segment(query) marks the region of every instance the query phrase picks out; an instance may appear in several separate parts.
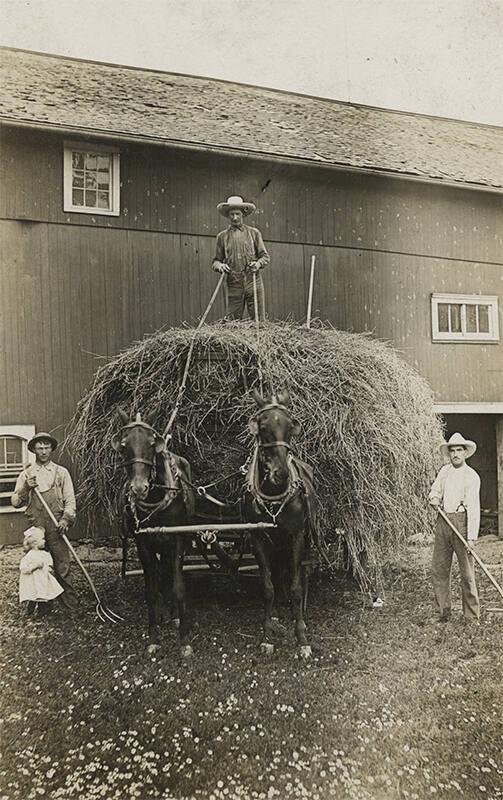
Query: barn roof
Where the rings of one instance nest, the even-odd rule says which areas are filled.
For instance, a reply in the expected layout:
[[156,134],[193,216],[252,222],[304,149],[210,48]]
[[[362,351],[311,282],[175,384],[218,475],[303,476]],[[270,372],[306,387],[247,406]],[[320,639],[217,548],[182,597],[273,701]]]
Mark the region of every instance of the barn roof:
[[74,132],[145,139],[158,142],[244,153],[265,157],[285,158],[348,168],[366,169],[483,187],[503,188],[503,128],[381,109],[212,79],[74,59],[0,47],[0,121],[14,124],[41,125]]

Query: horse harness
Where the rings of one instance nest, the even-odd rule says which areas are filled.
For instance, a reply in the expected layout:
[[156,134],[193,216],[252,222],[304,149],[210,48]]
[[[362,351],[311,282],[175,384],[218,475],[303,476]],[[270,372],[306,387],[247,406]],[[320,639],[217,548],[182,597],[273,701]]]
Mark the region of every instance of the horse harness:
[[[277,525],[277,519],[294,496],[300,493],[306,495],[307,489],[299,471],[290,443],[283,440],[276,440],[272,442],[262,442],[257,438],[255,449],[251,459],[247,477],[246,490],[253,498],[256,509],[261,510],[269,516],[273,523]],[[288,450],[287,463],[289,474],[288,484],[286,490],[278,495],[267,495],[259,488],[258,473],[258,456],[259,450],[282,446]],[[265,411],[272,409],[279,409],[289,414],[287,407],[277,402],[272,402],[263,406],[256,415],[256,419]],[[270,536],[265,532],[266,537],[271,541]]]
[[[135,533],[141,532],[140,525],[144,525],[147,521],[158,513],[168,508],[179,494],[183,492],[182,481],[183,476],[177,465],[173,454],[167,448],[159,455],[163,458],[167,481],[166,485],[155,483],[156,471],[156,458],[150,459],[135,457],[123,462],[124,468],[136,463],[148,465],[151,469],[149,484],[150,489],[159,488],[164,489],[164,495],[159,502],[150,503],[145,500],[135,499],[130,490],[126,498],[135,523]],[[123,430],[139,426],[146,428],[158,437],[162,438],[153,427],[139,420],[124,426]],[[146,515],[139,519],[138,511]]]

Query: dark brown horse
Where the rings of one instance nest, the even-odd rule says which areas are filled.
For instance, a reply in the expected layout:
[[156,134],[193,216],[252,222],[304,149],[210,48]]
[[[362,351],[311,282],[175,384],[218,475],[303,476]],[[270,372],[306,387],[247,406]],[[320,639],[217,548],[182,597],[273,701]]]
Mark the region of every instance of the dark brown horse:
[[291,453],[291,439],[300,432],[300,424],[293,419],[288,407],[290,400],[288,392],[265,398],[255,391],[254,395],[259,409],[250,422],[250,429],[257,441],[250,465],[243,503],[243,517],[250,522],[266,521],[277,523],[277,529],[254,533],[253,538],[255,555],[258,563],[263,584],[265,612],[261,649],[266,653],[272,653],[274,648],[272,640],[275,620],[275,596],[279,588],[279,578],[285,571],[288,575],[290,602],[295,624],[295,631],[302,658],[311,656],[311,648],[307,641],[304,617],[304,564],[309,554],[310,534],[315,525],[316,505],[311,468]]
[[128,473],[128,477],[121,500],[123,511],[123,536],[133,535],[144,574],[148,615],[149,654],[160,648],[160,626],[169,603],[173,602],[175,621],[179,618],[179,632],[181,652],[185,658],[193,653],[189,642],[190,628],[186,607],[183,565],[186,535],[170,533],[141,533],[141,528],[167,526],[171,527],[190,523],[194,508],[194,495],[190,487],[190,466],[186,460],[170,452],[163,437],[138,414],[133,422],[124,411],[118,410],[123,428],[113,437],[112,445],[122,456],[122,462]]

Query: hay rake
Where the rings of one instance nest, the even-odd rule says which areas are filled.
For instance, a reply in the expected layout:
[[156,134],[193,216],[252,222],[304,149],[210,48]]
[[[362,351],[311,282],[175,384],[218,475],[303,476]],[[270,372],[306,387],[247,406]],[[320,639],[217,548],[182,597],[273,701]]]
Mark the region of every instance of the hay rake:
[[[96,611],[97,615],[102,622],[110,622],[116,624],[124,621],[124,618],[114,612],[102,603],[97,591],[95,585],[86,568],[77,554],[74,548],[66,535],[62,533],[62,538],[80,567],[90,586],[97,602],[96,607]],[[50,508],[38,489],[35,487],[33,491],[44,508],[49,517],[57,528],[58,522]]]

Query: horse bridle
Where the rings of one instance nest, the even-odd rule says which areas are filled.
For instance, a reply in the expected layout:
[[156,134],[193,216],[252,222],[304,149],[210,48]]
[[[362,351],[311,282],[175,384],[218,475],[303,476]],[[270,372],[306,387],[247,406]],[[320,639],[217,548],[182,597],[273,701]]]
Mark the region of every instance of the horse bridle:
[[[262,413],[271,409],[279,409],[285,412],[290,419],[289,411],[287,407],[281,404],[277,403],[269,403],[261,408],[254,417],[258,420],[258,419]],[[282,446],[286,448],[290,451],[292,450],[291,446],[289,443],[282,440],[277,440],[272,442],[268,442],[264,443],[257,440],[257,448],[269,448],[273,447]]]
[[[175,496],[181,491],[180,486],[169,486],[154,483],[156,474],[156,465],[155,458],[152,460],[136,457],[123,462],[124,467],[137,463],[148,465],[152,468],[149,477],[149,486],[163,488],[165,491],[165,496],[159,503],[149,504],[144,501],[135,500],[129,495],[129,503],[136,525],[137,533],[140,529],[140,525],[142,525],[159,511],[166,506],[169,497],[171,497],[170,502],[172,502]],[[142,427],[165,441],[165,440],[153,427],[142,421],[135,421],[125,425],[122,429],[123,432],[134,427]],[[137,511],[137,506],[142,510],[149,510],[149,514],[140,521]],[[172,475],[178,474],[175,466],[171,464]]]
[[133,458],[123,462],[121,465],[125,467],[136,463],[140,463],[148,465],[152,467],[154,466],[154,462],[153,461],[141,458]]
[[[146,429],[154,434],[159,438],[163,438],[153,427],[142,421],[134,421],[129,423],[122,428],[122,432],[123,432],[134,427],[142,427]],[[153,468],[155,467],[155,459],[153,460],[135,457],[126,461],[122,462],[122,466],[126,467],[136,463],[143,464],[147,465]]]

